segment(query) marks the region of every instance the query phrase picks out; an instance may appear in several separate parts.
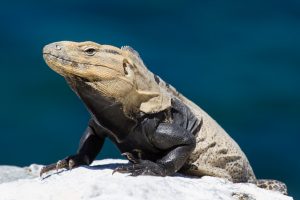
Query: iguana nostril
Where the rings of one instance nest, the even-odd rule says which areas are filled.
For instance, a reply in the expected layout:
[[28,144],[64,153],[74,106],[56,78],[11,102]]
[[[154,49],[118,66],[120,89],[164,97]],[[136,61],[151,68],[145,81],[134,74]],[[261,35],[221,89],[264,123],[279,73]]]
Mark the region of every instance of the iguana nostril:
[[57,45],[55,46],[56,50],[61,50],[61,46]]

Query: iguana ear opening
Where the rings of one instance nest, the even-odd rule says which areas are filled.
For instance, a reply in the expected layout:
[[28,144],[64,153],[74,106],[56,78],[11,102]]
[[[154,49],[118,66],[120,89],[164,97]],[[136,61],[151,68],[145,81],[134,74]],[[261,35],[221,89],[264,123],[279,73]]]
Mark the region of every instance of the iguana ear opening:
[[135,78],[135,77],[132,64],[129,63],[127,59],[124,59],[123,62],[123,68],[125,76],[132,84],[135,84],[136,83]]

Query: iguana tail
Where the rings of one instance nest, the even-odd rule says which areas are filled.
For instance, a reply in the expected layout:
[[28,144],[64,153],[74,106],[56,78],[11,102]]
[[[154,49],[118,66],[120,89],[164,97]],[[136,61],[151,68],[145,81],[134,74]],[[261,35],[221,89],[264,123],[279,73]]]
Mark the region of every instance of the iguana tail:
[[260,179],[258,180],[257,180],[255,184],[259,187],[265,189],[269,190],[278,191],[283,194],[285,195],[289,194],[287,192],[287,188],[286,184],[285,184],[282,182],[275,180],[264,179]]

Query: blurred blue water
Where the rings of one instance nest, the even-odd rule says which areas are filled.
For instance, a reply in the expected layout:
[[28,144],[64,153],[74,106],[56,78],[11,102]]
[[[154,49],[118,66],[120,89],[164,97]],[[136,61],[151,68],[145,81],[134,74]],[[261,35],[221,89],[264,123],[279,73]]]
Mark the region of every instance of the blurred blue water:
[[[42,47],[48,43],[61,40],[91,41],[119,46],[130,45],[139,51],[147,66],[156,73],[202,107],[222,125],[240,145],[249,158],[258,177],[279,179],[287,183],[291,193],[295,198],[300,196],[298,185],[300,177],[300,166],[298,145],[300,140],[299,116],[300,106],[300,2],[296,0],[281,1],[277,0],[227,1],[215,0],[207,2],[199,1],[168,0],[164,1],[95,1],[62,1],[54,0],[46,3],[30,1],[23,2],[11,1],[0,5],[0,63],[1,69],[0,89],[1,93],[0,106],[0,164],[27,165],[33,162],[40,163],[50,163],[75,152],[80,137],[85,128],[89,115],[80,101],[68,87],[64,80],[44,64],[41,53]],[[119,152],[108,141],[98,158],[119,157]]]

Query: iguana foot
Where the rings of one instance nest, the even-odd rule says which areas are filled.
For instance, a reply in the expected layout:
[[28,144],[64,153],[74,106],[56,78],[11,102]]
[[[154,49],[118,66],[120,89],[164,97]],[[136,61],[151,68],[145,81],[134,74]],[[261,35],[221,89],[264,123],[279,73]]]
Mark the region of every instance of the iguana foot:
[[115,168],[112,174],[116,173],[114,172],[125,173],[129,173],[131,177],[132,176],[148,175],[153,176],[166,176],[166,170],[164,166],[148,160],[143,160],[134,158],[131,153],[125,153],[121,155],[126,155],[127,157],[133,164],[125,165]]
[[40,176],[44,175],[43,174],[48,172],[54,170],[66,169],[69,170],[82,165],[87,165],[87,162],[85,162],[84,157],[84,156],[77,154],[75,155],[69,156],[61,160],[60,160],[56,163],[51,164],[46,166],[42,168],[40,172]]

